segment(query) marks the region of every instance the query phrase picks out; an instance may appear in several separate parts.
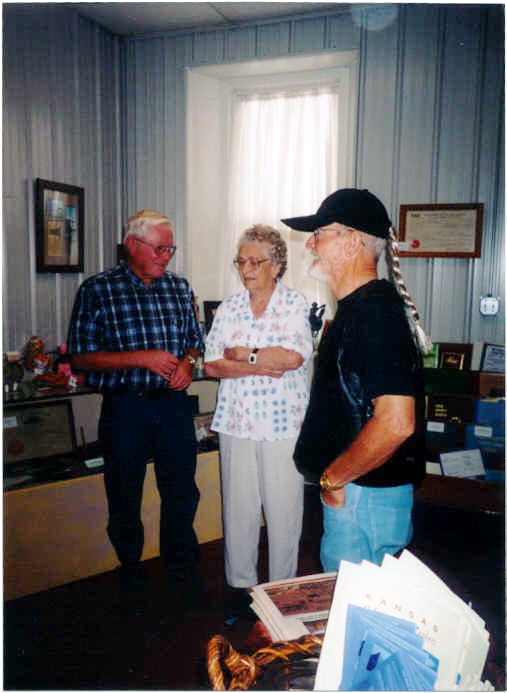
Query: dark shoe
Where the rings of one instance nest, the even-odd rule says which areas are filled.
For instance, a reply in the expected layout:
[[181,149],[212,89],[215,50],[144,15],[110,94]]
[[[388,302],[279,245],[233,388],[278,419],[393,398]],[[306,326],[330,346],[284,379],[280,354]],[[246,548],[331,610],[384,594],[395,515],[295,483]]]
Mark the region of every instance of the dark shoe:
[[224,623],[227,625],[232,625],[238,621],[249,622],[253,623],[258,620],[258,617],[250,607],[251,601],[251,597],[246,588],[233,588],[233,592],[232,597],[226,599],[224,606]]
[[121,565],[117,570],[118,579],[121,587],[130,590],[139,590],[145,587],[150,579],[149,573],[141,563],[137,563],[133,564],[129,564]]
[[168,575],[168,582],[171,590],[174,590],[181,602],[182,606],[187,610],[197,610],[208,607],[210,603],[210,598],[208,590],[205,584],[193,569],[187,569],[180,571],[170,571]]

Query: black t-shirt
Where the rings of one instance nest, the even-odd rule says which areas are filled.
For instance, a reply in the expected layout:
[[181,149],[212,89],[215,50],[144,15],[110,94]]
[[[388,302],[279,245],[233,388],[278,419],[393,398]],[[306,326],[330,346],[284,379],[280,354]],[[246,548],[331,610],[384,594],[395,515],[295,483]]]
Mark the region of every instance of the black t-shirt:
[[322,340],[319,348],[309,404],[296,447],[294,457],[299,470],[310,480],[316,481],[324,469],[349,446],[373,411],[373,399],[382,395],[407,395],[416,397],[417,432],[399,448],[390,460],[353,482],[360,485],[381,487],[420,482],[424,474],[423,436],[424,404],[424,393],[422,364],[409,327],[403,302],[392,283],[385,280],[373,280],[339,301],[335,317]]

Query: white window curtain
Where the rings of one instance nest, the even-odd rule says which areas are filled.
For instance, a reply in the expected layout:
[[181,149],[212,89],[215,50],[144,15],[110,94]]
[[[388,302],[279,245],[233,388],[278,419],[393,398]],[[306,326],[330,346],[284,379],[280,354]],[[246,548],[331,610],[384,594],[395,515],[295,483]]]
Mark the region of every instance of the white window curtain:
[[281,223],[280,218],[313,213],[323,199],[337,188],[340,133],[339,122],[339,98],[338,87],[334,85],[316,88],[305,87],[266,91],[235,92],[232,101],[226,216],[224,223],[223,265],[220,269],[223,296],[229,295],[241,287],[238,277],[230,268],[241,233],[254,223],[268,224],[280,230],[288,245],[288,268],[283,281],[287,285],[303,292],[310,302],[316,301],[331,306],[334,300],[327,286],[308,276],[309,254],[303,247],[309,235],[289,230]]

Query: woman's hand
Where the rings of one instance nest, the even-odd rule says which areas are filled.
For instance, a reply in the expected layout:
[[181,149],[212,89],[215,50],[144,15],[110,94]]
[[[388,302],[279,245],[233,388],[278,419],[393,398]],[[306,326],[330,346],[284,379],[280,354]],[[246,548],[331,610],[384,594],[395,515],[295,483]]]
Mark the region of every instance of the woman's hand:
[[223,354],[225,359],[236,361],[243,361],[248,362],[248,357],[252,350],[251,348],[238,346],[225,349]]
[[[300,354],[292,350],[289,350],[279,346],[273,347],[264,347],[260,349],[257,354],[257,365],[264,368],[274,370],[282,374],[287,370],[293,370],[298,368],[303,364],[303,359]],[[235,361],[247,362],[252,349],[247,347],[238,346],[224,349],[224,359]]]

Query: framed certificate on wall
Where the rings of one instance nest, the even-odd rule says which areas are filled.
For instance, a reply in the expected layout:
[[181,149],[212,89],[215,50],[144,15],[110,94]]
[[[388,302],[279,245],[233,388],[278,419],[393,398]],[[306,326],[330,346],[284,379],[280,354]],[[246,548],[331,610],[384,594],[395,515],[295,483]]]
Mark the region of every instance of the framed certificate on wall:
[[405,204],[400,206],[399,237],[399,255],[413,257],[436,257],[477,258],[481,256],[483,207],[482,203],[476,204]]

